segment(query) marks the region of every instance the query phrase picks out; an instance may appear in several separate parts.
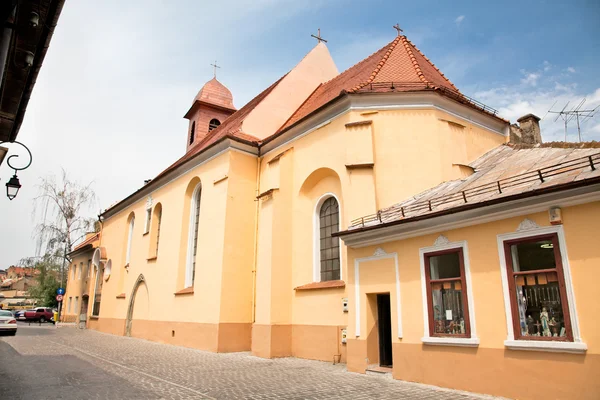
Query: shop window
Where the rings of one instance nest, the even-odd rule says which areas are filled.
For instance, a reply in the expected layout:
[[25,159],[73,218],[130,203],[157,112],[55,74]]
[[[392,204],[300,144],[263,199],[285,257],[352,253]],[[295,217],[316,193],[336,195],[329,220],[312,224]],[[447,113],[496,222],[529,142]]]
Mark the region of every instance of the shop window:
[[462,248],[441,251],[424,254],[429,326],[429,334],[432,338],[436,336],[449,337],[470,338],[471,334],[468,305],[463,252]]
[[330,197],[325,200],[320,209],[319,216],[320,263],[320,281],[340,280],[340,240],[336,237],[332,237],[332,234],[339,231],[339,206],[335,197]]
[[557,234],[551,234],[540,236],[504,241],[504,247],[514,334],[516,340],[573,341],[573,337],[560,248]]

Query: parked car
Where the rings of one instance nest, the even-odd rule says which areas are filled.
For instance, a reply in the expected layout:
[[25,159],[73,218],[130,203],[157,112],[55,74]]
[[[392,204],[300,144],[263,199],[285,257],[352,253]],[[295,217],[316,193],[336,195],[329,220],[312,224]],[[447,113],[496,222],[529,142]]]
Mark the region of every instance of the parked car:
[[20,317],[24,314],[26,310],[16,310],[15,309],[14,314],[15,319],[19,319],[19,317]]
[[39,307],[34,309],[26,311],[23,315],[19,317],[19,320],[32,321],[43,323],[49,321],[53,321],[53,311],[51,308]]
[[17,329],[17,322],[13,315],[11,311],[5,310],[0,310],[0,333],[7,333],[12,336],[16,335]]

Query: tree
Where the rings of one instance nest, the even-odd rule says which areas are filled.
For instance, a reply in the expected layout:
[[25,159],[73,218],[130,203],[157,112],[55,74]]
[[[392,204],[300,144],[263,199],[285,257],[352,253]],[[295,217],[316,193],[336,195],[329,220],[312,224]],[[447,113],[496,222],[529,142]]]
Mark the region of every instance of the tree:
[[56,291],[61,286],[57,278],[60,267],[60,263],[63,257],[50,254],[47,254],[41,257],[29,258],[21,260],[20,264],[27,267],[32,266],[40,272],[36,277],[37,285],[29,288],[29,296],[36,300],[38,305],[49,307],[57,307],[58,303],[56,300]]
[[[84,237],[86,233],[96,229],[95,218],[87,218],[82,215],[92,210],[96,203],[96,196],[91,186],[93,182],[83,185],[69,178],[66,171],[62,170],[62,174],[59,181],[52,175],[42,178],[38,187],[39,193],[34,199],[34,214],[40,221],[36,226],[34,235],[37,239],[37,253],[42,255],[41,259],[46,261],[36,264],[42,268],[46,268],[46,272],[51,271],[50,267],[58,267],[60,286],[64,284],[64,270],[65,262],[70,262],[67,256],[74,244]],[[40,289],[45,293],[46,288],[52,285],[52,274],[46,274]],[[51,295],[55,295],[56,287]]]

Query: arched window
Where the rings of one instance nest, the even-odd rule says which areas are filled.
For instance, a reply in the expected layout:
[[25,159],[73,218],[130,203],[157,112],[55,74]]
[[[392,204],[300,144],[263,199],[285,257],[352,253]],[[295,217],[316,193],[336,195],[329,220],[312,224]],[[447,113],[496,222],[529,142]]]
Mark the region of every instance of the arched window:
[[160,234],[162,218],[162,205],[159,201],[154,207],[152,221],[149,252],[148,259],[152,259],[157,258],[160,238]]
[[200,214],[201,192],[201,183],[195,187],[192,197],[190,207],[190,215],[188,235],[188,243],[187,256],[185,280],[185,287],[193,287],[195,277],[196,259],[198,244],[199,220]]
[[212,119],[209,123],[209,131],[210,131],[218,127],[221,123],[218,119]]
[[126,265],[129,265],[131,256],[131,251],[133,235],[134,227],[135,216],[132,214],[129,218],[129,228],[127,245],[126,252]]
[[195,137],[195,120],[192,124],[190,132],[190,138],[189,143],[190,145],[193,144]]
[[334,196],[327,198],[320,207],[318,216],[319,220],[318,226],[319,232],[320,268],[320,281],[340,280],[340,248],[339,239],[331,235],[339,231],[339,204]]

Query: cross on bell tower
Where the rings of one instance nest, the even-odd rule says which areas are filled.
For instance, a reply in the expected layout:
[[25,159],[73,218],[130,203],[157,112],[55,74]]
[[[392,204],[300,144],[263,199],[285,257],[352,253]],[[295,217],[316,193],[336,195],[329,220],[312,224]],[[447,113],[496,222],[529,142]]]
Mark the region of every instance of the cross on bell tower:
[[214,64],[209,64],[215,68],[213,68],[214,70],[214,76],[216,79],[216,74],[217,68],[221,68],[221,67],[217,65],[217,61],[215,60]]
[[400,36],[403,31],[400,27],[398,23],[392,27],[397,30],[397,35]]
[[318,29],[318,33],[317,35],[311,34],[311,38],[312,37],[317,39],[319,43],[322,42],[323,42],[327,43],[327,40],[323,39],[321,36],[320,32],[320,28]]

